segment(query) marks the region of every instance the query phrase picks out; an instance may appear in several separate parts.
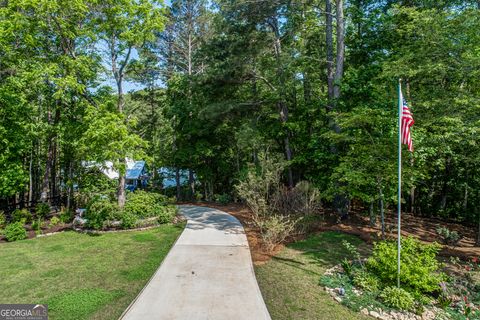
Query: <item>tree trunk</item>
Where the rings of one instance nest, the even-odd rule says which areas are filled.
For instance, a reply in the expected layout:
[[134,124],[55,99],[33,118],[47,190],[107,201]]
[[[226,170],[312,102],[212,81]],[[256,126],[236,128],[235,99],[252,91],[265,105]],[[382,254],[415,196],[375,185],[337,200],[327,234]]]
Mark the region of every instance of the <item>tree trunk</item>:
[[480,211],[479,211],[477,206],[475,206],[475,211],[477,215],[478,223],[477,237],[476,242],[476,246],[479,246],[480,248]]
[[[467,213],[468,205],[468,183],[465,183],[464,190],[464,197],[462,207],[463,205],[463,211],[466,215],[468,212]],[[467,182],[468,180],[468,174],[467,176]]]
[[29,183],[28,200],[27,207],[31,206],[31,205],[33,201],[34,186],[33,185],[33,154],[34,146],[32,146],[32,149],[30,154],[29,167]]
[[53,142],[52,160],[51,171],[50,187],[51,193],[51,201],[50,201],[52,205],[56,205],[57,199],[57,147],[57,143],[55,139]]
[[381,219],[381,231],[382,239],[385,239],[385,228],[384,209],[384,200],[382,187],[379,187],[379,207]]
[[195,183],[194,174],[193,170],[189,169],[189,184],[190,200],[195,200]]
[[334,78],[333,43],[333,22],[331,4],[331,0],[325,0],[325,8],[326,30],[326,45],[327,79],[327,86],[328,98],[327,111],[333,110],[333,100],[334,96],[333,92],[334,84]]
[[50,182],[52,167],[53,156],[54,148],[53,146],[54,142],[54,137],[52,137],[49,141],[49,145],[48,149],[47,158],[45,165],[45,170],[43,178],[42,186],[42,190],[40,200],[40,202],[49,203],[50,201],[51,191],[50,186]]
[[376,225],[377,219],[376,215],[374,211],[374,207],[373,202],[370,202],[369,208],[370,226],[373,227]]
[[73,163],[71,159],[69,159],[68,164],[68,171],[67,189],[67,199],[66,208],[69,210],[71,210],[73,206],[72,204],[73,194]]
[[294,184],[293,179],[293,174],[290,163],[292,159],[292,151],[291,151],[289,138],[291,134],[287,127],[284,125],[288,122],[289,113],[286,96],[286,90],[285,79],[284,66],[281,58],[282,50],[280,33],[278,23],[278,19],[275,15],[270,24],[275,37],[274,45],[275,53],[277,77],[279,82],[279,87],[280,99],[277,104],[279,112],[280,121],[284,127],[285,132],[284,145],[285,156],[289,164],[287,168],[288,182],[289,187],[293,188]]
[[344,41],[345,33],[345,26],[343,8],[343,0],[336,0],[336,18],[337,22],[336,27],[336,43],[337,47],[336,58],[336,68],[335,72],[333,93],[334,99],[338,99],[340,97],[341,89],[341,82],[343,77],[344,69],[344,59],[345,45]]
[[126,195],[125,186],[126,182],[125,178],[126,164],[126,160],[124,159],[120,159],[119,161],[121,170],[119,170],[119,182],[117,191],[118,205],[121,208],[123,208],[125,204],[126,200]]
[[180,201],[181,199],[181,186],[180,175],[180,171],[178,167],[176,169],[175,167],[175,172],[176,190],[176,197],[177,201]]

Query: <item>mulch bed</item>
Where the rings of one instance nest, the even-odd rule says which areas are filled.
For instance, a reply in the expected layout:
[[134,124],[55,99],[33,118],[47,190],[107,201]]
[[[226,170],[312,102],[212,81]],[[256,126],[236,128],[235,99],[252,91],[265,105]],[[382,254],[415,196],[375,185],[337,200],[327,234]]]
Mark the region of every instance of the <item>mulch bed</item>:
[[[437,227],[444,226],[451,230],[455,230],[463,236],[457,247],[452,247],[444,246],[440,254],[443,256],[451,256],[458,257],[463,260],[467,260],[475,256],[480,257],[480,247],[475,247],[475,230],[457,223],[440,221],[440,219],[412,216],[412,214],[402,213],[402,236],[414,236],[424,242],[429,242],[440,241],[436,231]],[[253,222],[251,210],[243,204],[237,203],[232,203],[227,205],[223,205],[216,203],[196,202],[194,203],[181,203],[186,204],[216,208],[231,214],[240,220],[245,229],[251,252],[253,261],[256,265],[264,263],[277,254],[284,246],[279,244],[271,253],[264,249],[258,228],[256,228]],[[372,243],[380,238],[381,232],[380,222],[376,227],[369,226],[369,218],[355,212],[346,220],[338,222],[338,215],[331,211],[326,210],[322,213],[323,217],[323,221],[316,231],[337,231],[355,235],[368,243]],[[385,216],[386,232],[387,238],[392,239],[396,238],[397,233],[396,226],[396,219],[395,214],[391,213]],[[299,235],[294,238],[289,239],[289,242],[296,241],[306,236]]]
[[[72,224],[70,223],[66,224],[60,223],[59,224],[51,227],[41,228],[42,234],[47,234],[56,233],[68,230],[72,230]],[[34,230],[31,229],[31,224],[30,224],[26,226],[27,232],[27,239],[35,238],[38,236],[37,235]],[[2,243],[7,242],[5,236],[1,235],[0,236],[0,243]]]

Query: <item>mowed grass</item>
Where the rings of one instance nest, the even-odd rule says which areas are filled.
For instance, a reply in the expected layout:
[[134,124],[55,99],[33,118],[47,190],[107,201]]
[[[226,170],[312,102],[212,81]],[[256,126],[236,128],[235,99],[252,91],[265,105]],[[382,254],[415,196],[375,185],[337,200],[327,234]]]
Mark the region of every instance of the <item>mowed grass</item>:
[[184,225],[163,225],[152,230],[111,233],[94,236],[72,232],[67,232],[51,236],[9,243],[0,244],[0,303],[48,303],[50,319],[68,320],[73,319],[117,319],[148,281],[160,264],[183,229]]
[[342,306],[331,298],[319,284],[320,278],[327,269],[339,263],[344,257],[348,257],[348,253],[342,245],[342,241],[346,240],[355,245],[362,251],[368,250],[365,244],[358,237],[336,232],[323,232],[309,237],[305,240],[294,243],[284,248],[280,254],[274,257],[266,264],[255,267],[256,276],[263,296],[273,320],[300,319],[304,320],[311,319],[319,320],[323,319],[327,320],[338,319],[346,320],[351,319],[369,319]]

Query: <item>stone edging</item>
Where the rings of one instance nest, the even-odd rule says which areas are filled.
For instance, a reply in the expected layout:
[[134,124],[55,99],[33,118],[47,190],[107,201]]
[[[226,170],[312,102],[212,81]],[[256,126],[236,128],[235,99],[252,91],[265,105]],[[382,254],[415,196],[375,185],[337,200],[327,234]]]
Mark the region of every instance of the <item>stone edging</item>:
[[[44,237],[53,235],[60,234],[66,231],[72,230],[79,233],[92,234],[97,234],[116,233],[134,231],[140,231],[149,230],[160,226],[162,224],[157,224],[152,225],[143,227],[128,229],[101,230],[88,229],[84,229],[76,227],[72,227],[71,229],[65,229],[61,231],[54,232],[36,235],[35,239],[39,237]],[[175,224],[185,220],[183,217],[177,216],[173,219],[173,223]],[[149,218],[138,221],[143,222],[147,222],[154,221],[158,219],[158,217],[151,217]]]
[[[430,308],[426,308],[422,315],[418,315],[411,312],[403,311],[392,310],[388,311],[378,308],[374,308],[371,305],[371,309],[363,308],[359,311],[364,315],[369,316],[376,319],[387,320],[432,320],[436,318],[436,313],[440,310],[434,306]],[[343,288],[334,288],[324,287],[325,291],[336,301],[341,304],[345,291]],[[329,276],[334,275],[338,273],[343,273],[343,267],[339,264],[325,271],[324,275]],[[354,287],[353,293],[358,296],[362,294],[362,291]]]

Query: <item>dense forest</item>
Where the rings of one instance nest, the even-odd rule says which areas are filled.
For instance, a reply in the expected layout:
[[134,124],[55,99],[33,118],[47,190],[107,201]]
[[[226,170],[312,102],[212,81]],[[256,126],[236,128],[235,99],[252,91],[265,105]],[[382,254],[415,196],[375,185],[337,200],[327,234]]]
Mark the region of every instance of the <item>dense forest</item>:
[[[399,77],[415,120],[413,128],[414,153],[404,150],[404,211],[419,215],[459,221],[471,225],[480,224],[480,1],[442,0],[270,0],[172,0],[169,5],[153,0],[0,0],[0,204],[5,211],[43,202],[74,208],[76,190],[90,183],[83,162],[88,161],[112,161],[119,172],[125,172],[125,158],[146,159],[158,182],[158,168],[171,167],[179,182],[181,171],[188,172],[188,184],[172,190],[179,199],[213,199],[217,194],[237,199],[235,187],[261,159],[279,157],[286,161],[281,181],[290,189],[305,179],[319,189],[325,206],[334,208],[344,217],[353,206],[374,210],[395,205],[396,187],[397,87]],[[125,201],[125,180],[121,174],[116,188],[120,207]],[[125,90],[127,84],[135,84],[136,90]]]

